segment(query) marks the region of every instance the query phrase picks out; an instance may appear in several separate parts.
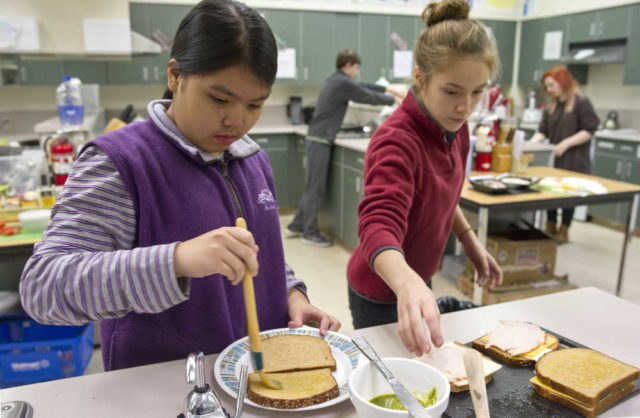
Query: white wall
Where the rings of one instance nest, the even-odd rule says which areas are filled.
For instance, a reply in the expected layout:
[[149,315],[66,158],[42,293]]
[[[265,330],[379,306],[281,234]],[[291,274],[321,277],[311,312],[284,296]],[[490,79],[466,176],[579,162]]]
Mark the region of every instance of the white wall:
[[532,18],[537,18],[545,16],[560,15],[612,7],[635,3],[639,3],[639,0],[529,0],[532,5],[530,14],[525,17],[525,19]]
[[129,20],[129,11],[128,0],[0,0],[0,14],[12,16],[32,16],[38,20],[43,54],[84,54],[83,19],[88,18],[123,19]]

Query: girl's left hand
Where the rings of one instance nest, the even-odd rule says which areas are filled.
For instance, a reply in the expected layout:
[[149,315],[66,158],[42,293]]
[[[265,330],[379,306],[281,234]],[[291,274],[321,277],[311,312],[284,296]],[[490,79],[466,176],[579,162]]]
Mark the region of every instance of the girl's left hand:
[[491,289],[502,284],[503,278],[503,273],[495,260],[481,244],[473,232],[469,232],[463,238],[463,245],[466,256],[467,255],[474,265],[478,275],[478,283],[482,286],[488,283],[490,289]]
[[569,147],[566,143],[565,141],[562,141],[555,145],[554,150],[555,157],[562,157]]
[[290,293],[289,298],[289,314],[290,320],[288,324],[288,328],[298,328],[305,324],[317,326],[322,336],[326,336],[328,330],[332,331],[336,331],[342,326],[339,320],[311,304],[310,304],[305,295],[297,289],[293,289]]

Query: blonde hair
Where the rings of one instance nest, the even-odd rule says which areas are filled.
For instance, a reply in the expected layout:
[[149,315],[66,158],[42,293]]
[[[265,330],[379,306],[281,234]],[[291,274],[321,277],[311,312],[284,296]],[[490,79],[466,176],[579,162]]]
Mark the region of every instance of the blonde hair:
[[495,40],[486,27],[476,20],[469,19],[470,6],[463,0],[444,0],[440,3],[432,2],[426,6],[422,14],[422,19],[427,27],[420,32],[414,51],[415,62],[423,75],[423,81],[428,81],[433,73],[443,68],[454,59],[473,57],[479,59],[488,66],[492,77],[498,75],[500,64]]

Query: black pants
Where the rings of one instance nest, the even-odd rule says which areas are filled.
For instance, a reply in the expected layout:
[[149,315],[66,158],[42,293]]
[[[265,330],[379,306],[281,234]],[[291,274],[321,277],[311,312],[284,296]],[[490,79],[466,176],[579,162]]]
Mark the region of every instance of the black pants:
[[[351,312],[354,329],[357,329],[398,322],[397,301],[386,302],[382,301],[375,301],[360,294],[348,286],[349,306]],[[431,289],[431,280],[427,284]]]
[[[562,213],[562,225],[569,227],[571,223],[574,213],[575,207],[561,209]],[[547,220],[552,223],[557,223],[557,210],[556,209],[552,210],[547,210]]]
[[318,221],[318,213],[321,207],[327,187],[328,174],[330,166],[331,146],[314,141],[306,140],[306,146],[308,171],[305,191],[302,198],[295,216],[289,227],[293,230],[302,231],[303,235],[309,237],[319,234]]

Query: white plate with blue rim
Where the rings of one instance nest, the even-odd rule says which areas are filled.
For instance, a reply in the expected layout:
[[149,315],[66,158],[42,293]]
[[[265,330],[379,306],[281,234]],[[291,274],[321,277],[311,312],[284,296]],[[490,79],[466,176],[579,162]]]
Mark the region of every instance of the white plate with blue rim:
[[[261,338],[267,338],[287,334],[310,335],[323,338],[329,344],[332,354],[336,361],[336,370],[332,373],[337,382],[339,389],[339,396],[325,402],[298,409],[280,409],[262,406],[255,403],[245,397],[245,404],[259,408],[277,411],[303,411],[324,408],[341,402],[349,398],[348,381],[353,370],[366,360],[364,356],[352,342],[350,338],[340,333],[329,331],[327,336],[321,337],[318,329],[307,327],[300,328],[283,328],[260,332]],[[214,367],[214,376],[220,387],[230,396],[237,399],[240,371],[240,365],[247,364],[250,372],[254,371],[251,361],[251,352],[248,337],[236,341],[224,349],[217,358]]]

